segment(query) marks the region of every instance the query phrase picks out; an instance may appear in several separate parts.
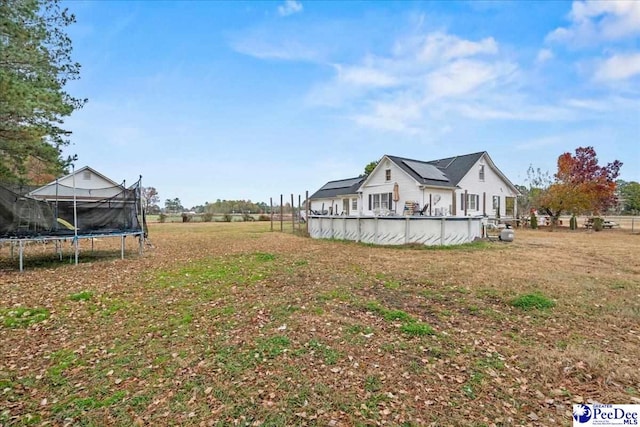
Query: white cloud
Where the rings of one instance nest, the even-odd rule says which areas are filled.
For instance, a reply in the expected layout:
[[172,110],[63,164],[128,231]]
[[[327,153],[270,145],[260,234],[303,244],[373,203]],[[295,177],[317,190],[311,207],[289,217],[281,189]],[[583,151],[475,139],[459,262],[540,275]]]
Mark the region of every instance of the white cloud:
[[426,62],[432,62],[438,60],[449,60],[474,56],[482,54],[488,54],[493,55],[498,52],[497,44],[494,39],[490,37],[477,42],[461,39],[457,37],[441,33],[437,33],[428,36],[419,54],[419,59]]
[[420,104],[402,96],[392,102],[378,102],[374,103],[372,111],[366,114],[355,115],[353,118],[357,124],[362,126],[380,130],[391,131],[414,135],[420,132],[420,127],[415,125],[422,117],[422,109]]
[[336,67],[338,71],[338,79],[346,83],[360,86],[383,87],[395,86],[398,82],[394,77],[382,71],[367,67],[356,66],[354,67],[345,67],[338,65]]
[[611,0],[607,1],[574,1],[569,16],[571,22],[568,27],[559,27],[547,35],[547,41],[569,43],[573,45],[585,45],[607,41],[619,40],[640,34],[640,2],[632,0]]
[[286,40],[279,42],[273,42],[255,37],[256,38],[249,38],[239,39],[231,43],[233,49],[240,53],[262,59],[272,59],[292,61],[298,61],[321,62],[321,54],[312,48],[301,43],[295,40]]
[[280,16],[287,16],[301,12],[303,9],[303,5],[299,1],[293,0],[285,0],[285,4],[278,6],[278,12]]
[[367,55],[360,62],[335,65],[336,75],[329,83],[315,86],[306,99],[313,105],[320,105],[346,109],[349,117],[361,126],[414,135],[426,128],[425,118],[435,110],[434,103],[454,99],[474,99],[486,91],[491,91],[508,84],[518,70],[517,65],[500,57],[498,44],[491,36],[477,41],[465,39],[438,31],[418,36],[408,37],[397,41],[389,54],[379,56]]
[[542,64],[554,58],[554,55],[552,50],[548,49],[541,49],[538,53],[536,59],[536,63],[538,64]]
[[474,119],[481,120],[502,120],[517,121],[540,122],[552,122],[572,120],[576,119],[576,115],[569,109],[560,107],[541,105],[528,105],[521,102],[523,101],[516,101],[509,105],[503,105],[503,103],[488,103],[462,104],[454,106],[450,108],[457,111],[463,116]]
[[503,77],[507,77],[511,72],[515,71],[516,66],[507,64],[483,62],[472,60],[459,60],[450,63],[433,71],[426,76],[427,96],[429,100],[466,95],[484,86],[494,83],[499,79]]
[[622,54],[614,55],[600,63],[597,68],[594,77],[595,80],[604,82],[625,80],[640,74],[640,53],[632,53],[624,55]]

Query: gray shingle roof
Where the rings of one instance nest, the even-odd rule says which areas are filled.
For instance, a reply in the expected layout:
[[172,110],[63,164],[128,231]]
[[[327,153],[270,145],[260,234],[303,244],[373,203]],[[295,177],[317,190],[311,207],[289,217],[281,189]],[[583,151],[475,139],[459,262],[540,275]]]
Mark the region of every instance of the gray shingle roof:
[[365,177],[357,177],[353,178],[331,181],[327,183],[312,195],[309,197],[312,199],[331,198],[346,195],[355,195]]
[[[429,161],[423,161],[387,155],[387,157],[416,180],[419,184],[444,187],[456,187],[462,179],[476,162],[486,153],[484,152],[478,152],[464,155]],[[445,179],[438,176],[437,171],[443,174]],[[438,168],[434,171],[430,171],[429,167],[433,167]]]

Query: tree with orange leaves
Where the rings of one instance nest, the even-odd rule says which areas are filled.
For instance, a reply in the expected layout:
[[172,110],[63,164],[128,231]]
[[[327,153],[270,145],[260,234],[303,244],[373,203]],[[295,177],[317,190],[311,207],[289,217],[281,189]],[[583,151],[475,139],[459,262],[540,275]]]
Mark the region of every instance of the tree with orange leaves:
[[565,212],[575,214],[587,212],[594,214],[600,214],[615,203],[616,179],[623,163],[617,160],[604,166],[599,166],[594,147],[578,147],[573,155],[567,152],[558,157],[558,170],[554,177],[556,181],[548,187],[540,197],[538,203],[543,211],[551,217],[554,224],[558,221],[559,216]]

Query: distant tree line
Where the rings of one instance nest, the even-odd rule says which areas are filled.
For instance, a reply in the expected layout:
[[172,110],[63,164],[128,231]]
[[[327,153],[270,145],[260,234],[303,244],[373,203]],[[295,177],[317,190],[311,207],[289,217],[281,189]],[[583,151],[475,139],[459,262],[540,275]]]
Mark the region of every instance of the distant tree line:
[[223,200],[217,199],[214,203],[208,203],[201,207],[196,207],[195,211],[198,212],[201,208],[203,213],[220,214],[249,213],[253,214],[266,213],[269,211],[269,205],[263,202],[254,203],[249,200]]

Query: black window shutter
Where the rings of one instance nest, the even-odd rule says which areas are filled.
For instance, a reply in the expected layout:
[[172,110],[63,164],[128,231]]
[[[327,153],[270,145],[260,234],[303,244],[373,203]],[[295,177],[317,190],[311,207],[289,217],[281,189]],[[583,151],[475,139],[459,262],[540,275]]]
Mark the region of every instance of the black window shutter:
[[389,210],[393,209],[393,205],[392,207],[393,201],[393,193],[389,193],[388,196],[388,198]]
[[371,212],[372,208],[372,196],[370,193],[368,196],[368,208]]

